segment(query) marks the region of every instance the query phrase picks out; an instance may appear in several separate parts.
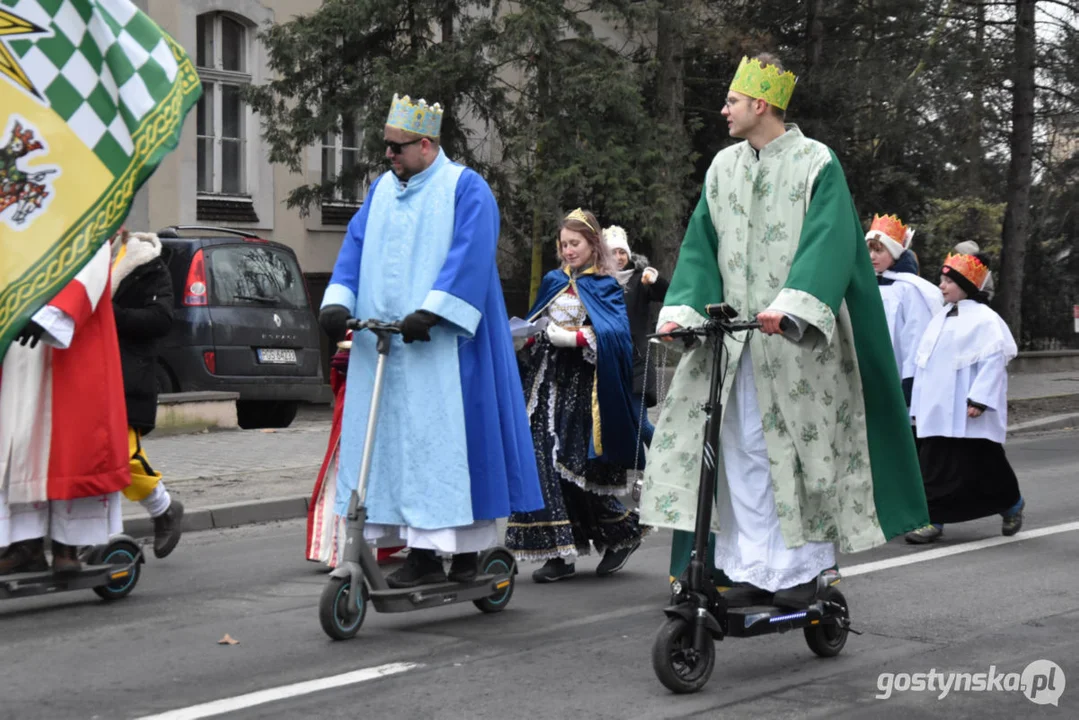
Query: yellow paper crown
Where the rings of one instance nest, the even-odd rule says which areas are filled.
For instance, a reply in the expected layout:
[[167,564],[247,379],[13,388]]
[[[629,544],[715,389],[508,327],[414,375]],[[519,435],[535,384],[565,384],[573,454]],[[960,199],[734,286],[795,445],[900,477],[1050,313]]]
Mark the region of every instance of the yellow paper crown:
[[598,234],[598,230],[592,226],[592,224],[588,219],[581,208],[577,208],[566,216],[565,220],[575,220],[583,223]]
[[407,95],[400,97],[395,93],[386,123],[387,126],[396,128],[420,135],[433,138],[439,137],[441,124],[443,116],[443,108],[437,103],[429,107],[424,99],[420,99],[417,103],[413,103]]
[[957,254],[949,254],[945,261],[943,274],[947,275],[949,270],[956,272],[980,290],[984,287],[986,280],[990,273],[989,268],[973,255]]
[[869,231],[867,234],[867,239],[879,232],[905,248],[908,243],[908,233],[913,237],[913,231],[910,230],[908,226],[903,224],[895,214],[885,216],[875,215]]
[[743,57],[730,86],[730,90],[755,98],[761,99],[782,110],[786,110],[797,82],[797,77],[790,71],[782,72],[774,65],[765,63],[754,58]]

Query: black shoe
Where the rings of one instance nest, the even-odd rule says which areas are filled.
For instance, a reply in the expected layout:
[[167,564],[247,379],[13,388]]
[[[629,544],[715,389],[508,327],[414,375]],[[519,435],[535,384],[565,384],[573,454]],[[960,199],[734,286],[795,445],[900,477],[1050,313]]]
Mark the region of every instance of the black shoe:
[[627,562],[631,554],[639,548],[641,543],[639,541],[631,546],[616,550],[608,549],[604,555],[596,570],[597,576],[607,576],[612,574],[623,568]]
[[549,583],[575,576],[575,564],[566,562],[562,557],[549,560],[532,574],[533,581],[537,583]]
[[818,589],[818,578],[790,588],[782,589],[774,594],[772,603],[779,607],[802,610],[809,607],[816,600]]
[[453,555],[451,566],[448,575],[449,582],[462,583],[470,582],[476,578],[479,570],[478,565],[478,553],[463,553]]
[[1017,510],[1009,515],[1002,516],[1002,534],[1005,536],[1012,536],[1018,533],[1021,529],[1023,525],[1023,513],[1025,509],[1025,499],[1021,498]]
[[448,581],[442,563],[433,550],[411,549],[404,565],[385,578],[389,587],[397,589],[417,587],[423,585],[442,583]]
[[0,556],[0,575],[31,572],[43,572],[48,570],[49,566],[44,549],[44,540],[40,538],[12,543]]
[[914,544],[926,544],[934,542],[943,535],[943,525],[930,524],[921,528],[908,532],[905,537],[907,543]]
[[746,582],[737,582],[729,589],[721,594],[726,601],[728,608],[733,608],[759,606],[767,606],[772,604],[773,593]]
[[166,511],[161,515],[153,518],[154,532],[153,548],[155,557],[160,559],[168,556],[176,547],[182,537],[182,520],[184,513],[184,508],[181,502],[173,500]]

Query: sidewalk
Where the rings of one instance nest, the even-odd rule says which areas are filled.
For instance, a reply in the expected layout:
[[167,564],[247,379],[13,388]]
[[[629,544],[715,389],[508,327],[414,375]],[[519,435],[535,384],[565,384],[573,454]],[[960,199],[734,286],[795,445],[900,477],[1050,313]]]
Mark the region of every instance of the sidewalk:
[[[278,430],[242,430],[148,438],[143,442],[152,466],[163,474],[168,490],[186,505],[185,527],[191,530],[207,529],[305,516],[308,500],[327,447],[331,416],[328,406],[306,408],[290,428]],[[1010,434],[1017,434],[1079,426],[1079,371],[1041,374],[1016,374],[1009,377]],[[124,502],[126,531],[139,536],[151,533],[151,522],[138,504]]]

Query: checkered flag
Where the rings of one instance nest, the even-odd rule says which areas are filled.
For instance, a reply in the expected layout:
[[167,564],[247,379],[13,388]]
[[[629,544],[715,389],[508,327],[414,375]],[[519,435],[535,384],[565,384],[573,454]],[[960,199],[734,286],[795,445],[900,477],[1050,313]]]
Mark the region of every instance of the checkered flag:
[[178,141],[184,118],[202,91],[194,65],[183,49],[129,0],[0,0],[0,356],[29,317],[67,283],[123,221],[136,191]]

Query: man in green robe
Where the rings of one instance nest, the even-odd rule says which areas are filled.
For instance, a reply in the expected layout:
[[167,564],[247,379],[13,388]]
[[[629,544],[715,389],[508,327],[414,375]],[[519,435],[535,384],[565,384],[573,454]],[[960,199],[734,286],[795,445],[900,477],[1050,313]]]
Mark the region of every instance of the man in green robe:
[[[846,553],[865,551],[926,523],[927,511],[912,435],[882,305],[860,222],[838,160],[827,146],[805,137],[796,126],[784,124],[784,113],[797,79],[770,56],[742,60],[723,110],[731,136],[745,140],[718,152],[708,172],[701,198],[690,221],[658,325],[662,332],[703,324],[706,304],[726,302],[743,317],[758,317],[763,329],[727,340],[716,501],[712,523],[717,583],[737,585],[748,592],[730,594],[754,603],[778,591],[800,596],[815,588],[818,574],[835,565],[835,547]],[[661,411],[646,470],[641,503],[642,523],[677,529],[670,574],[677,578],[688,564],[694,528],[712,347],[704,344],[682,356]],[[784,316],[794,321],[794,329],[780,334],[779,325]]]

